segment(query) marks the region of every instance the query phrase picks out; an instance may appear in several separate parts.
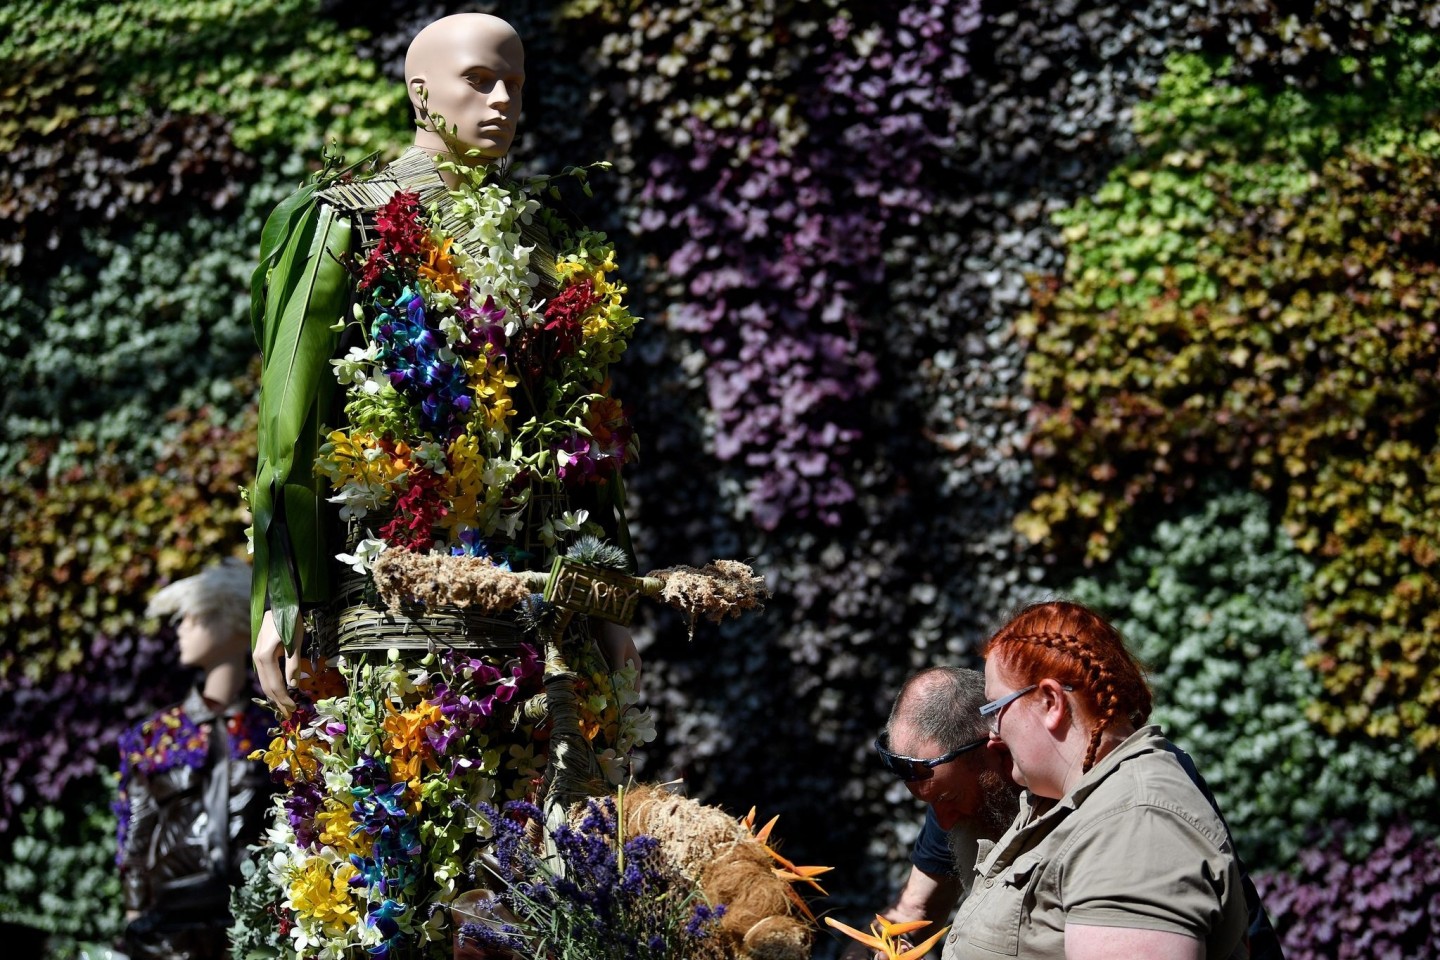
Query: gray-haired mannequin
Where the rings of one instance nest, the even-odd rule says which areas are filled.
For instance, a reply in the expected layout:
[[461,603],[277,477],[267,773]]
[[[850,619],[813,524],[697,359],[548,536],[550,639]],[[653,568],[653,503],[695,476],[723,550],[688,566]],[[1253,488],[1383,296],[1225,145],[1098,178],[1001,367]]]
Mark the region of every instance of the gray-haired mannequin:
[[264,745],[269,715],[249,703],[247,682],[249,566],[240,561],[230,561],[164,587],[151,601],[147,614],[170,618],[176,623],[178,663],[204,672],[184,701],[163,710],[121,736],[120,837],[118,856],[128,925],[125,934],[126,951],[136,960],[202,960],[227,956],[228,899],[245,847],[259,839],[270,791],[265,765],[246,759],[251,751]]

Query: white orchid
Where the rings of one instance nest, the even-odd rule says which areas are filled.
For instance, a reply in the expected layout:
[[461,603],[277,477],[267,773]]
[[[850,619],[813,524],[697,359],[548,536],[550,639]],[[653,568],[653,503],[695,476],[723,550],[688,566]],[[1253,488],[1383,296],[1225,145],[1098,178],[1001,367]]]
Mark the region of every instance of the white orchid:
[[[373,538],[365,538],[357,543],[354,554],[340,553],[336,555],[336,559],[350,566],[355,572],[363,575],[370,571],[374,563],[387,547],[386,541]],[[331,498],[333,503],[335,498]]]

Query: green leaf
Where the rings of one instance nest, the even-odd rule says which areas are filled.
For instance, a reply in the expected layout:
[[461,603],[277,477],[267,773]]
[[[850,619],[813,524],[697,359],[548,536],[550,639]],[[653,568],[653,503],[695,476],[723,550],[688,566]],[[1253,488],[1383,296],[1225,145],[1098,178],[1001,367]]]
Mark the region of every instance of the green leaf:
[[255,481],[250,490],[249,500],[253,521],[253,541],[254,545],[250,609],[252,647],[257,638],[266,606],[270,556],[269,532],[273,515],[273,499],[271,495],[271,473],[268,462],[260,461]]
[[299,609],[298,587],[291,559],[288,555],[289,539],[287,519],[282,515],[272,524],[270,545],[273,556],[268,566],[268,583],[270,604],[275,624],[287,652],[292,650]]
[[338,217],[330,207],[321,207],[305,269],[286,302],[270,352],[266,355],[261,384],[261,452],[273,465],[277,479],[288,478],[295,458],[294,446],[317,401],[327,363],[335,348],[336,337],[329,327],[343,311],[348,291],[348,275],[340,259],[348,254],[351,230],[349,221]]
[[287,238],[292,237],[296,224],[312,211],[306,207],[311,203],[319,185],[311,184],[301,188],[277,205],[266,220],[262,233],[259,261],[251,277],[251,322],[257,344],[263,351],[266,345],[263,341],[263,323],[265,315],[265,289],[267,276],[282,252]]
[[[298,261],[312,247],[319,220],[319,206],[310,206],[292,231],[276,265],[264,281],[264,303],[261,336],[256,339],[267,362],[272,353],[281,315],[289,298],[300,281],[304,268]],[[252,274],[252,312],[254,305],[254,278]]]

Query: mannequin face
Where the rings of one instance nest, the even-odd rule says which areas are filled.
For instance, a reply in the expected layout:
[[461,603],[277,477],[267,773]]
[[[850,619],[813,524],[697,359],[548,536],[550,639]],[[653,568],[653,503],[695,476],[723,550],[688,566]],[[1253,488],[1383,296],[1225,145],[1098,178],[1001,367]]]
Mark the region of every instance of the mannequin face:
[[452,152],[456,147],[447,133],[453,127],[455,139],[465,148],[477,149],[485,160],[503,158],[510,150],[521,108],[521,95],[525,77],[523,44],[512,28],[499,18],[477,14],[465,14],[444,18],[421,31],[412,44],[405,63],[411,99],[421,117],[428,113],[443,118],[444,133],[429,124],[417,132],[415,144],[437,152]]
[[183,665],[207,670],[229,660],[244,656],[248,650],[244,641],[238,642],[233,636],[223,635],[212,628],[208,620],[188,612],[176,623],[178,656],[179,662]]
[[187,612],[177,624],[177,641],[179,660],[182,665],[190,667],[206,667],[213,661],[215,652],[220,645],[204,620]]

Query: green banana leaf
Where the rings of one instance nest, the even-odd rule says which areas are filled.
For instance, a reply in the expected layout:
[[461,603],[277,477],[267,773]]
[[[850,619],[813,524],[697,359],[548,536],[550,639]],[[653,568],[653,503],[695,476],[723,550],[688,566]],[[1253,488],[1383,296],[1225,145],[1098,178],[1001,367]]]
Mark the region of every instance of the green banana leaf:
[[251,322],[256,341],[263,353],[268,353],[268,346],[263,339],[264,332],[275,328],[266,324],[267,282],[271,268],[275,267],[288,241],[295,237],[297,224],[313,213],[316,194],[337,181],[346,178],[357,169],[374,161],[377,155],[373,153],[352,164],[339,168],[327,157],[326,167],[276,206],[267,218],[262,230],[259,261],[252,275],[250,284],[251,302]]
[[638,571],[638,563],[633,544],[626,514],[626,496],[622,477],[617,473],[601,484],[597,494],[600,503],[611,508],[615,521],[615,532],[616,546],[624,552],[630,563],[630,570]]
[[[302,471],[296,468],[285,484],[283,495],[289,538],[289,547],[302,603],[320,603],[331,597],[331,575],[334,551],[326,535],[324,496],[325,480],[310,469]],[[310,465],[315,462],[321,437],[324,403],[317,398],[303,426],[295,448],[295,463]]]
[[313,200],[320,184],[314,183],[302,187],[278,204],[267,219],[262,230],[260,258],[250,280],[250,318],[257,346],[263,351],[266,347],[263,336],[266,298],[266,283],[271,269],[279,258],[287,239],[293,237],[296,223],[313,212]]
[[316,242],[320,218],[320,204],[313,204],[302,212],[278,257],[277,263],[267,277],[260,346],[267,365],[274,354],[275,344],[283,314],[310,263],[309,257]]
[[250,607],[251,638],[253,647],[257,639],[267,604],[270,550],[269,539],[271,523],[273,516],[273,501],[271,490],[272,475],[267,462],[261,461],[258,466],[255,480],[250,489],[249,501],[253,524],[252,532],[253,556]]
[[[318,397],[329,361],[336,347],[337,334],[330,329],[345,308],[348,297],[348,274],[342,262],[349,250],[351,227],[348,220],[337,216],[333,209],[322,204],[304,267],[285,301],[262,372],[260,407],[260,453],[269,460],[278,481],[288,481],[295,459],[295,445]],[[289,281],[280,273],[287,259],[283,257],[273,280]]]
[[279,546],[278,555],[272,557],[268,567],[268,585],[270,604],[275,625],[287,652],[293,650],[295,629],[299,611],[299,590],[294,575],[293,565],[284,548],[288,545],[288,528],[282,506],[272,524],[272,532],[278,536],[271,546]]
[[[255,565],[251,602],[252,638],[257,637],[267,601],[287,649],[292,648],[300,601],[324,599],[328,590],[328,565],[322,540],[320,497],[312,469],[327,381],[325,375],[339,337],[330,328],[345,309],[350,289],[344,263],[350,250],[351,224],[327,205],[301,200],[282,214],[278,209],[267,226],[261,249],[276,263],[261,279],[263,300],[258,335],[263,357],[260,399],[260,425],[256,482],[251,494],[255,542]],[[252,320],[258,314],[252,301]]]

